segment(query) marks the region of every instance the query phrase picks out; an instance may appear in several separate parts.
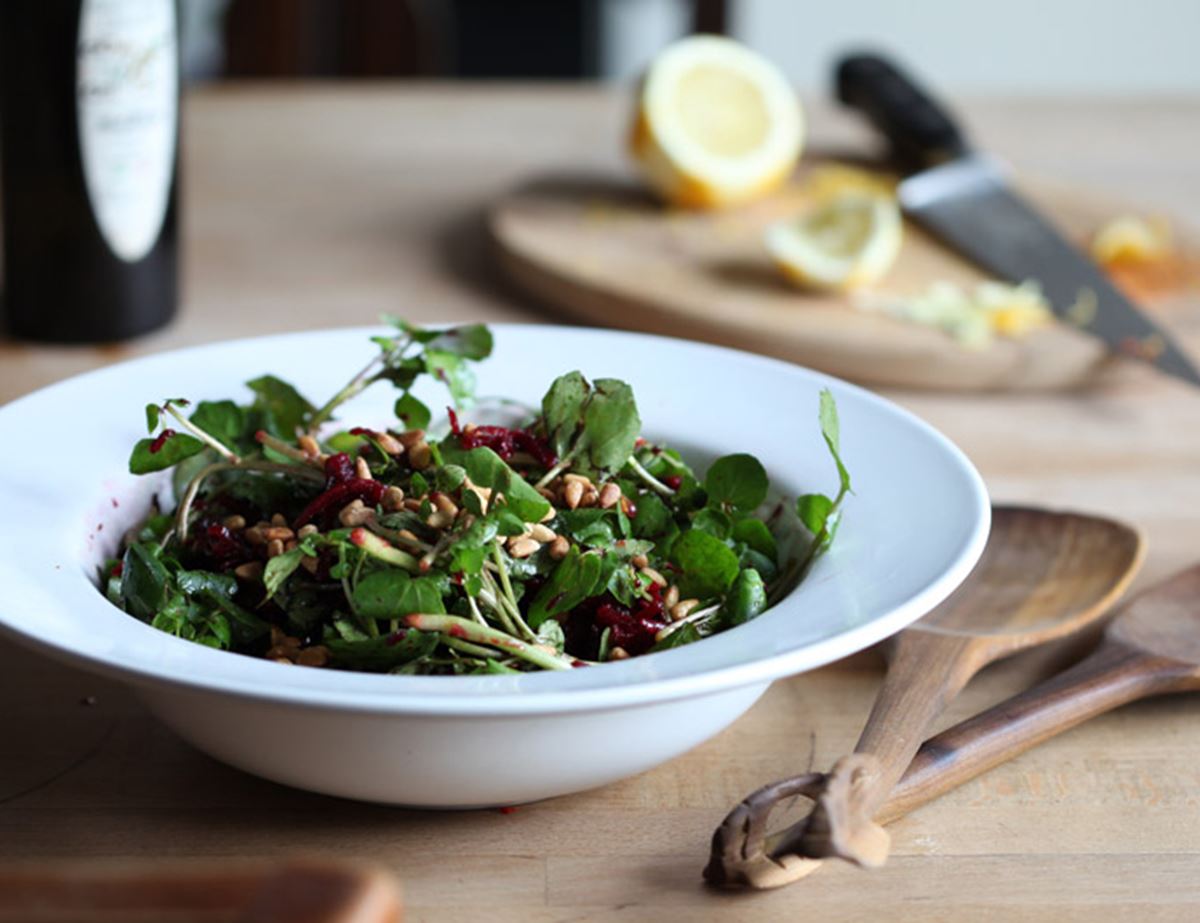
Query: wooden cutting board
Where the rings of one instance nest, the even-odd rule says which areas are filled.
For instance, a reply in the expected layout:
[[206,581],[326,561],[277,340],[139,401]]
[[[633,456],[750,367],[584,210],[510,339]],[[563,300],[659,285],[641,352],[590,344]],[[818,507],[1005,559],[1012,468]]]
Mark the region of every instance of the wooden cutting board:
[[[802,170],[793,184],[769,199],[730,212],[704,213],[670,210],[653,200],[632,179],[598,175],[549,177],[524,184],[492,207],[488,223],[504,270],[524,289],[559,309],[588,322],[703,340],[772,355],[870,385],[953,390],[1041,390],[1074,387],[1092,381],[1111,361],[1099,341],[1059,323],[1018,339],[997,338],[984,349],[966,347],[942,331],[855,309],[844,295],[808,294],[788,284],[771,264],[762,245],[762,232],[769,223],[797,212],[804,202]],[[907,222],[901,255],[878,291],[907,294],[922,292],[936,279],[972,285],[985,275]],[[1024,191],[1073,238],[1082,242],[1104,221],[1130,209],[1095,197],[1036,185]],[[1169,325],[1180,310],[1196,309],[1193,298],[1156,306],[1158,315]]]

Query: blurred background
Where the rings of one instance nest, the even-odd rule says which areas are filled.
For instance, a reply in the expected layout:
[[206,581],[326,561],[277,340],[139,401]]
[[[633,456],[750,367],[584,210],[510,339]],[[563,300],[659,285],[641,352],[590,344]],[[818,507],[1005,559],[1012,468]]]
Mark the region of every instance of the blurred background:
[[579,79],[622,80],[638,73],[666,42],[693,31],[724,33],[747,43],[781,65],[802,91],[824,88],[832,58],[849,45],[869,44],[890,50],[911,63],[935,85],[952,86],[960,93],[1136,95],[1191,92],[1200,89],[1200,3],[1195,0],[1017,0],[988,4],[936,0],[900,4],[892,0],[843,0],[837,4],[792,0],[263,0],[188,0],[183,6],[186,74],[195,81],[226,78],[379,77]]

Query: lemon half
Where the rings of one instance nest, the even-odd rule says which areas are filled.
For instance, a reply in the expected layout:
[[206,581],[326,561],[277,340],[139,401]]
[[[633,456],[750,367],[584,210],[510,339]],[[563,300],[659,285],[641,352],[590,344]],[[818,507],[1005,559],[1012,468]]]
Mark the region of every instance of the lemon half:
[[733,40],[712,36],[693,36],[672,44],[656,57],[642,83],[630,148],[651,186],[669,203],[683,207],[713,208],[751,200],[781,185],[791,173],[802,150],[804,122],[799,100],[781,71],[761,56]]
[[824,290],[847,291],[878,281],[888,272],[898,255],[902,240],[902,220],[895,199],[889,196],[854,193],[848,193],[819,204],[799,216],[770,226],[765,237],[765,243],[774,261],[789,279],[804,287]]

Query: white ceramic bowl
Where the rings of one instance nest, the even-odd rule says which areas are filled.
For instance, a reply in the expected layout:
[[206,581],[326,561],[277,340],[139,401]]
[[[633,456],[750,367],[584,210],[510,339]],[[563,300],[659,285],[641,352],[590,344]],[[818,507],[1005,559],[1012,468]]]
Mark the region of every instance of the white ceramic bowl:
[[[96,588],[97,567],[144,512],[155,482],[125,473],[130,445],[143,434],[143,404],[178,395],[200,400],[248,396],[241,383],[266,371],[288,378],[318,402],[342,385],[374,351],[366,329],[341,329],[230,342],[144,358],[65,381],[0,408],[0,443],[7,448],[0,469],[0,627],[32,648],[133,685],[151,710],[187,740],[219,760],[285,784],[345,797],[419,806],[469,807],[522,802],[594,787],[648,769],[697,745],[737,719],[776,679],[816,667],[865,648],[924,615],[963,581],[983,549],[989,526],[989,503],[981,477],[958,449],[922,421],[862,389],[793,365],[711,346],[619,332],[557,327],[497,326],[495,355],[479,367],[479,393],[537,402],[553,376],[570,369],[631,381],[647,433],[703,459],[734,451],[751,451],[764,462],[775,488],[789,494],[835,488],[836,476],[817,425],[818,390],[832,388],[841,413],[843,453],[855,485],[834,547],[785,601],[747,625],[678,650],[569,672],[467,677],[409,677],[299,668],[206,648],[156,631],[109,604]],[[387,420],[394,394],[381,384],[354,403],[346,416],[359,420]],[[444,397],[427,388],[422,396],[441,402]]]

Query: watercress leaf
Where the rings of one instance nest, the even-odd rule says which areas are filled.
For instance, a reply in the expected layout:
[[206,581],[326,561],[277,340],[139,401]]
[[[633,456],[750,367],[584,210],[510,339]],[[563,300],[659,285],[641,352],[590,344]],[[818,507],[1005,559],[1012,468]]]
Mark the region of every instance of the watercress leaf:
[[767,475],[761,463],[754,456],[744,453],[737,453],[718,458],[709,468],[704,480],[704,486],[710,504],[726,506],[738,511],[751,511],[758,507],[765,499],[769,486]]
[[651,582],[648,578],[643,576],[631,566],[623,565],[614,571],[604,587],[621,603],[627,607],[632,608],[638,599],[645,596],[645,592]]
[[493,337],[489,328],[481,324],[458,326],[438,332],[432,340],[428,341],[430,350],[447,352],[468,360],[480,361],[491,355],[493,347]]
[[[483,568],[486,558],[486,551],[481,547],[464,547],[454,546],[450,552],[449,569],[455,573],[464,573],[470,576],[477,576]],[[469,594],[473,596],[478,594],[478,590]]]
[[738,563],[744,568],[751,568],[758,572],[765,581],[770,582],[778,576],[778,567],[774,560],[749,547],[742,545]]
[[613,517],[611,511],[601,509],[597,507],[558,511],[554,524],[555,530],[568,538],[585,545],[608,547],[616,540],[612,524]]
[[511,510],[501,506],[495,510],[491,517],[501,535],[508,537],[519,535],[527,531],[526,521]]
[[462,492],[461,500],[462,505],[466,510],[477,517],[484,515],[483,500],[474,490],[466,490]]
[[683,646],[702,639],[700,632],[693,624],[689,623],[673,631],[661,640],[657,642],[649,649],[648,653],[655,653]]
[[189,620],[187,616],[188,603],[183,594],[175,593],[166,599],[150,620],[150,625],[157,630],[180,637],[191,634]]
[[452,464],[448,464],[439,468],[435,475],[435,485],[437,490],[444,493],[452,492],[462,485],[466,476],[466,471],[463,467]]
[[719,539],[705,532],[693,529],[683,533],[672,546],[671,553],[672,560],[684,571],[680,585],[681,595],[703,598],[719,595],[727,590],[738,574],[739,566],[737,555]]
[[263,580],[266,591],[266,599],[271,599],[300,565],[305,552],[298,547],[277,555],[268,561],[263,572]]
[[353,457],[361,447],[367,444],[367,439],[363,436],[350,433],[345,430],[334,434],[323,440],[328,447],[335,452],[345,452]]
[[165,604],[171,591],[169,572],[160,559],[156,545],[135,541],[129,545],[123,558],[121,589],[125,609],[141,620],[149,622]]
[[245,413],[237,404],[229,400],[215,402],[205,401],[200,402],[190,417],[190,421],[209,434],[231,450],[237,450],[245,429]]
[[420,343],[429,343],[440,335],[439,331],[424,328],[397,316],[389,314],[384,314],[380,316],[383,322],[395,327],[408,335],[414,341]]
[[568,611],[595,593],[602,568],[601,556],[594,553],[582,554],[577,546],[572,546],[568,553],[557,566],[532,602],[527,622],[535,630],[550,617]]
[[384,368],[375,374],[372,379],[387,381],[402,391],[407,392],[411,388],[418,377],[427,370],[425,361],[421,356],[414,356],[404,357],[397,355],[393,355],[388,357]]
[[600,470],[616,471],[622,468],[633,452],[641,427],[641,423],[632,389],[625,382],[615,379],[597,379],[594,384],[594,391],[584,411],[584,438],[590,463]]
[[464,359],[453,353],[438,349],[428,348],[424,355],[425,370],[447,387],[456,406],[461,407],[467,406],[472,401],[475,385],[475,376]]
[[286,614],[291,633],[300,636],[320,636],[321,628],[329,614],[329,603],[322,592],[309,584],[298,583],[291,585],[281,585],[274,595],[275,602]]
[[723,624],[730,626],[743,624],[757,616],[766,608],[767,596],[763,578],[756,569],[745,568],[740,571],[724,601],[719,618]]
[[440,638],[434,633],[409,630],[403,633],[384,638],[360,640],[328,639],[324,643],[330,653],[332,665],[336,668],[384,672],[427,656],[437,648]]
[[543,497],[492,450],[486,447],[475,447],[464,456],[464,467],[475,486],[491,488],[494,504],[497,493],[503,495],[506,508],[525,522],[538,522],[550,509],[550,503]]
[[279,437],[289,440],[293,439],[297,431],[315,411],[314,406],[290,384],[272,375],[265,375],[247,382],[247,386],[256,394],[255,405],[264,415],[264,428]]
[[478,519],[467,529],[463,532],[461,537],[450,547],[455,550],[468,548],[481,549],[489,545],[498,533],[498,525],[496,521],[490,518]]
[[147,432],[153,434],[159,424],[161,409],[159,405],[151,403],[146,405],[145,410],[147,428]]
[[692,519],[692,528],[698,529],[723,540],[730,537],[732,530],[732,521],[729,515],[722,510],[709,507],[698,511]]
[[339,639],[347,641],[362,641],[369,640],[369,636],[352,620],[344,616],[335,614],[333,621],[333,629],[337,635],[326,633],[325,640],[334,640]]
[[177,587],[188,596],[201,596],[206,594],[212,596],[222,596],[230,599],[237,593],[237,581],[233,576],[200,570],[180,570],[176,576]]
[[755,518],[744,518],[736,521],[733,526],[732,533],[732,538],[737,542],[743,543],[759,553],[774,561],[778,561],[778,551],[776,539],[767,526],[762,520]]
[[804,525],[813,535],[819,534],[824,528],[834,508],[834,501],[827,496],[819,493],[802,495],[798,498],[796,508],[797,514]]
[[174,525],[174,515],[161,513],[147,517],[137,535],[137,541],[159,544],[167,533]]
[[129,461],[129,470],[131,474],[139,475],[167,469],[181,461],[205,450],[205,444],[195,437],[182,433],[176,433],[163,440],[161,436],[156,439],[145,438],[138,441],[133,448]]
[[584,408],[592,389],[580,371],[572,371],[561,376],[554,381],[542,400],[543,420],[555,453],[561,457],[567,453],[581,424]]
[[849,474],[840,456],[840,423],[835,399],[829,389],[824,389],[820,392],[819,405],[819,419],[822,433],[839,472],[840,493],[851,492],[851,483]]
[[431,413],[428,407],[410,393],[405,393],[396,400],[394,407],[395,416],[403,423],[406,430],[421,429],[428,428],[431,418]]
[[633,536],[640,538],[653,538],[663,533],[672,521],[672,514],[664,502],[657,494],[648,493],[637,497],[637,513],[631,522]]
[[201,595],[205,601],[214,604],[228,618],[232,636],[241,645],[251,644],[269,633],[270,624],[240,606],[227,596],[220,593],[206,592]]
[[559,653],[563,652],[565,645],[565,635],[561,625],[557,620],[549,619],[540,625],[536,632],[537,641],[542,644],[551,646]]
[[203,613],[205,625],[210,633],[209,637],[216,642],[215,646],[223,650],[228,650],[232,644],[232,632],[229,620],[221,611],[209,610]]
[[627,560],[633,557],[648,555],[654,548],[654,543],[646,540],[623,539],[615,541],[606,551],[623,560]]
[[367,618],[388,619],[398,618],[411,613],[444,613],[445,609],[440,590],[436,581],[429,578],[416,578],[399,569],[385,568],[370,573],[358,581],[353,591],[354,608],[359,615]]

